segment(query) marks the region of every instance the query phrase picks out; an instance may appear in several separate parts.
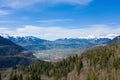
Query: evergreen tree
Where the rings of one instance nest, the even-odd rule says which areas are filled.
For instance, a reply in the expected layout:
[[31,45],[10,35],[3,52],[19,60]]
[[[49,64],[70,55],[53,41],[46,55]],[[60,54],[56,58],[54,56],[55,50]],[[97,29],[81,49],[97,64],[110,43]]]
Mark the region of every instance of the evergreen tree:
[[13,78],[13,73],[12,71],[9,77],[9,80],[12,80]]
[[18,80],[18,76],[15,74],[12,79],[13,80]]
[[18,80],[18,76],[15,74],[13,74],[13,71],[10,75],[9,80]]
[[26,80],[31,80],[28,74],[25,79]]
[[2,80],[1,73],[0,74],[0,80]]
[[23,77],[21,73],[19,76],[19,79],[17,80],[23,80]]
[[78,75],[80,74],[80,71],[83,66],[82,60],[80,59],[79,59],[76,65],[77,76]]

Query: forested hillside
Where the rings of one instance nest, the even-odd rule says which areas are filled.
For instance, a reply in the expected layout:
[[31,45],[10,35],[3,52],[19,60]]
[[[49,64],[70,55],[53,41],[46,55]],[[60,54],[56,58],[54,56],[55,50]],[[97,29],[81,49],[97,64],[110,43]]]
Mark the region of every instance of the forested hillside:
[[[22,67],[14,68],[14,69],[9,71],[9,74],[5,74],[5,71],[1,72],[1,74],[2,80],[119,80],[120,76],[119,77],[120,71],[120,43],[115,43],[117,44],[108,45],[110,46],[102,47],[98,48],[84,52],[81,56],[77,56],[70,57],[59,62],[54,63],[48,62],[42,62],[35,64],[32,65],[27,67]],[[6,75],[8,76],[5,76]]]

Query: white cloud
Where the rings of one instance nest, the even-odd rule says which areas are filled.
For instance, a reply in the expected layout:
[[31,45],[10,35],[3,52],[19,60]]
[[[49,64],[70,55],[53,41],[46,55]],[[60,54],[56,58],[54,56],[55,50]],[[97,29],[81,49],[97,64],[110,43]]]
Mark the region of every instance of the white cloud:
[[2,27],[0,27],[0,33],[9,34],[11,34],[12,33],[10,29]]
[[[74,4],[85,5],[91,2],[93,0],[53,0],[54,3],[65,3]],[[51,0],[49,0],[49,1],[50,1]]]
[[47,4],[45,3],[50,4],[54,4],[63,3],[72,4],[85,5],[91,2],[93,0],[0,0],[0,6],[3,7],[8,7],[15,8],[19,8],[27,6],[29,6],[33,5],[37,3],[42,3]]
[[113,28],[109,26],[105,25],[91,25],[88,29],[88,27],[76,29],[70,29],[59,27],[47,27],[31,26],[27,25],[27,26],[20,28],[17,29],[12,31],[13,30],[5,29],[7,28],[3,29],[5,28],[0,28],[0,32],[1,31],[8,34],[14,34],[20,36],[35,36],[41,38],[50,40],[54,40],[60,38],[76,38],[85,37],[91,35],[95,35],[95,36],[108,34],[113,33],[120,33],[120,26]]
[[8,7],[15,8],[19,8],[32,5],[38,2],[41,2],[43,0],[0,0],[1,6],[2,7]]
[[10,23],[14,23],[16,21],[12,21],[4,20],[0,20],[0,23],[3,24]]
[[5,10],[0,10],[0,16],[7,15],[11,14],[10,13],[9,11]]
[[74,20],[70,19],[51,19],[49,20],[38,20],[35,22],[44,23],[50,23],[63,22],[69,22]]

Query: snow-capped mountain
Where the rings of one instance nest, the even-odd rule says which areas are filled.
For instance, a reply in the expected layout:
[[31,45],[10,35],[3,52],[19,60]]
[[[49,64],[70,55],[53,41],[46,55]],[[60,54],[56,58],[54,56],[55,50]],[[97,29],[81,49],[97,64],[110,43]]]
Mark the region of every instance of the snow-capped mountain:
[[5,38],[7,38],[11,35],[8,34],[0,33],[0,37],[1,36]]
[[[93,39],[106,38],[112,39],[118,36],[120,36],[120,33],[111,33],[111,34],[97,35],[89,35],[82,37],[75,38],[78,39]],[[14,37],[15,38],[19,38],[32,39],[36,39],[38,37],[30,36],[18,36],[13,34],[11,35],[3,33],[0,33],[0,37],[1,36],[5,38]],[[75,39],[74,37],[73,39]]]
[[112,39],[120,35],[120,33],[112,33],[110,34],[98,35],[89,35],[85,37],[78,37],[81,39],[96,39],[105,38]]
[[[33,36],[17,36],[13,34],[13,35],[6,34],[2,33],[0,33],[0,37],[1,36],[8,39],[12,40],[14,43],[14,40],[22,40],[20,39],[25,40],[29,40],[27,41],[31,40],[35,41],[36,40],[41,39]],[[41,40],[43,40],[42,38]]]
[[42,39],[32,36],[15,36],[13,35],[11,36],[7,34],[3,34],[0,36],[4,36],[3,37],[8,39],[17,44],[25,48],[26,49],[31,50],[29,51],[38,50],[45,50],[49,48],[45,47],[48,45],[44,43],[50,42],[50,41]]
[[76,49],[80,49],[87,48],[97,45],[105,44],[109,42],[110,41],[115,37],[120,35],[120,34],[116,33],[118,34],[110,34],[97,36],[95,35],[88,35],[87,37],[71,38],[59,39],[52,41],[42,39],[32,36],[19,36],[4,34],[0,34],[2,36],[5,38],[6,38],[19,45],[25,48],[26,49],[33,51],[43,50],[56,49],[56,48],[59,49],[67,49],[65,48],[69,49],[67,48],[72,49],[72,48]]

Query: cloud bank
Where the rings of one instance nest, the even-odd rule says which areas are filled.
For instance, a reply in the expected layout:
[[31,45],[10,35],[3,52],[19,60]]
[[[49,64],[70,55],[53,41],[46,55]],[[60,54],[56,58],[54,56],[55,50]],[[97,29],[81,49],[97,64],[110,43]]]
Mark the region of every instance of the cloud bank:
[[7,28],[0,28],[0,32],[3,32],[7,34],[19,36],[35,36],[43,39],[54,40],[60,38],[77,38],[88,37],[92,38],[91,34],[92,35],[97,36],[109,34],[114,33],[120,33],[120,26],[113,28],[110,27],[106,25],[91,25],[88,29],[88,27],[77,29],[70,29],[59,27],[45,27],[33,26],[27,25],[27,26],[20,28],[15,29],[17,30],[11,30]]
[[9,15],[11,13],[9,11],[5,10],[0,10],[0,16]]
[[47,4],[45,3],[50,4],[56,4],[63,3],[75,5],[75,4],[80,5],[85,5],[91,2],[93,0],[0,0],[0,6],[3,7],[17,8],[23,8],[21,7],[31,6],[37,3],[42,3]]
[[45,20],[38,20],[35,22],[44,23],[50,23],[63,22],[70,22],[74,20],[70,19],[53,19],[47,20],[49,19]]

